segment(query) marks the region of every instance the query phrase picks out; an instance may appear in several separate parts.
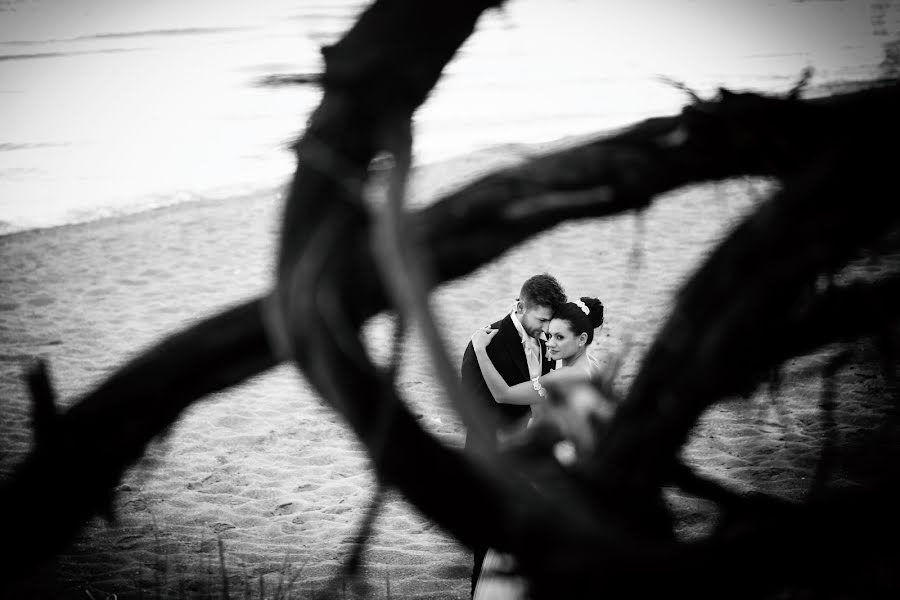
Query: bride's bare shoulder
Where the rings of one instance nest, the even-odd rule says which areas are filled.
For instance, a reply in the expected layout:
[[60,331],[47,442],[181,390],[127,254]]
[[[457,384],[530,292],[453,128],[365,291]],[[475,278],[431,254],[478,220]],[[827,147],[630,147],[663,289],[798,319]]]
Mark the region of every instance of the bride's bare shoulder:
[[587,360],[584,365],[585,372],[587,373],[589,379],[595,379],[601,376],[604,371],[603,367],[599,361],[593,355],[588,355]]

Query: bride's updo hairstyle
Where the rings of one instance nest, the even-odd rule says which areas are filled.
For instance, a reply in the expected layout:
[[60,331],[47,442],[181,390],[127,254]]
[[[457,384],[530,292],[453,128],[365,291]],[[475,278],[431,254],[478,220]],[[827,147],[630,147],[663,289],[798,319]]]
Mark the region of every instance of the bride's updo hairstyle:
[[554,314],[553,319],[562,319],[568,321],[575,337],[587,332],[586,346],[592,342],[595,328],[599,328],[604,323],[604,308],[600,299],[588,297],[582,297],[578,300],[562,304]]

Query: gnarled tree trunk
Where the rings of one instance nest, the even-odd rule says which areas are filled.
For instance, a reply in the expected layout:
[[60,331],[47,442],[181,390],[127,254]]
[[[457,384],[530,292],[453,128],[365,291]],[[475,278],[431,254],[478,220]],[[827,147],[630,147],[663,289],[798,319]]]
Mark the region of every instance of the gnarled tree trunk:
[[[717,99],[694,102],[677,115],[644,121],[621,133],[542,156],[482,178],[414,213],[401,211],[412,116],[491,1],[433,2],[378,0],[337,44],[325,50],[324,97],[297,146],[298,165],[284,211],[275,287],[269,294],[177,333],[122,368],[63,415],[49,409],[53,391],[36,375],[35,392],[42,408],[40,444],[0,490],[4,537],[1,580],[8,580],[58,549],[88,516],[107,507],[116,482],[148,444],[194,400],[292,359],[367,447],[382,483],[397,488],[424,513],[467,544],[485,543],[516,555],[537,597],[661,594],[717,597],[737,577],[745,577],[747,596],[815,580],[840,560],[866,560],[866,546],[896,536],[898,485],[831,494],[803,506],[763,497],[747,498],[690,473],[677,459],[689,433],[706,408],[758,384],[785,360],[827,345],[875,334],[896,341],[900,280],[893,270],[876,282],[818,288],[815,281],[836,271],[866,248],[892,253],[900,208],[893,190],[894,153],[880,150],[899,138],[900,85],[894,84],[816,100],[723,92]],[[476,427],[478,418],[449,377],[443,350],[424,301],[431,286],[468,273],[533,235],[568,219],[613,215],[645,207],[662,193],[690,183],[751,174],[779,178],[782,187],[725,240],[686,285],[596,449],[569,470],[551,472],[521,456],[466,456],[426,433],[399,400],[390,371],[378,368],[359,340],[365,319],[393,306],[403,322],[424,325],[448,394],[469,426]],[[713,498],[737,517],[705,540],[678,542],[659,498],[667,485],[677,485]],[[389,212],[374,214],[361,195],[371,159],[384,149],[398,157]],[[46,510],[47,500],[75,486],[87,492],[60,511]],[[33,521],[54,515],[41,536],[33,536]]]

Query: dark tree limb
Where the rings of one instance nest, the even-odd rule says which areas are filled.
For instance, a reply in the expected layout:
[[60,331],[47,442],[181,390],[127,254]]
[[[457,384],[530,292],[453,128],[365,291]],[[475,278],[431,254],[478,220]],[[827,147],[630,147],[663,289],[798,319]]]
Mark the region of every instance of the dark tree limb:
[[[281,333],[270,319],[263,332],[260,310],[272,317],[269,300],[260,300],[213,318],[171,338],[125,367],[60,419],[67,426],[85,430],[71,435],[86,440],[117,419],[131,419],[147,427],[141,435],[103,444],[116,465],[107,468],[95,460],[98,449],[86,450],[90,458],[78,462],[86,470],[97,466],[108,475],[93,476],[98,492],[86,495],[83,504],[60,516],[58,527],[48,528],[42,536],[31,536],[32,543],[19,546],[14,560],[4,562],[14,573],[17,566],[47,555],[64,542],[88,515],[104,506],[119,475],[143,450],[134,440],[148,440],[168,426],[190,401],[278,364],[265,337]],[[432,271],[439,282],[470,271],[529,236],[565,219],[630,211],[641,203],[627,185],[594,196],[594,203],[545,203],[541,211],[510,222],[508,227],[490,232],[480,226],[484,215],[517,213],[505,207],[528,204],[528,194],[514,192],[532,186],[543,192],[552,185],[572,188],[587,184],[570,167],[582,165],[592,182],[589,155],[612,160],[617,155],[640,155],[641,140],[653,149],[659,133],[677,131],[679,118],[652,120],[611,138],[534,160],[527,168],[507,170],[481,179],[411,216],[415,233],[432,252]],[[3,487],[2,505],[11,522],[6,531],[16,536],[16,522],[26,523],[36,497],[49,497],[48,490],[66,489],[67,480],[54,481],[55,473],[68,470],[53,464],[63,453],[39,448]],[[405,491],[407,481],[449,460],[454,466],[441,474],[449,489],[471,483],[479,489],[491,489],[469,466],[434,447],[428,459],[411,465],[398,456],[382,458],[379,468],[390,473],[390,478]],[[388,305],[379,283],[359,276],[343,299],[340,291],[309,282],[318,299],[331,292],[334,306],[345,304],[351,322],[360,322]],[[368,262],[368,236],[358,232],[343,238],[344,230],[328,227],[326,220],[318,239],[330,234],[342,243],[353,273],[366,275],[375,272]],[[823,114],[823,123],[849,119],[848,110],[856,98],[871,107],[882,105],[863,94],[831,101],[800,103],[818,113],[834,106],[838,112]],[[258,341],[234,344],[239,353],[225,348],[218,352],[211,341],[219,338],[229,322],[242,318],[246,336]],[[811,316],[807,333],[812,339],[792,349],[786,344],[779,360],[828,342],[827,328],[819,328]],[[147,420],[128,411],[140,411],[141,397],[153,404],[166,397],[182,408],[166,411],[166,417]],[[458,523],[449,514],[443,521],[464,540],[502,538],[489,530],[477,531]],[[429,514],[441,512],[429,505],[439,501],[439,487],[430,492],[431,481],[422,480],[414,501]],[[419,447],[426,443],[412,418],[404,414],[410,431],[403,434],[401,443]],[[672,177],[654,177],[652,151],[647,151],[646,170],[627,181],[670,181]],[[720,160],[727,150],[705,142],[707,156],[694,151],[692,161]],[[839,319],[843,337],[852,336],[854,323]],[[859,311],[859,318],[871,318],[865,330],[879,323],[871,311]],[[369,222],[363,212],[350,219],[358,225]],[[728,110],[735,127],[745,116]],[[550,177],[554,169],[568,170],[569,176]],[[822,320],[830,319],[825,300],[820,310]],[[321,360],[324,370],[343,361]],[[355,331],[346,334],[358,354]],[[359,390],[360,398],[371,398],[372,390]],[[145,383],[156,382],[155,393],[148,393]],[[168,373],[166,386],[161,384],[160,373]],[[365,424],[368,412],[355,419]],[[23,537],[34,532],[17,529]],[[544,170],[549,181],[539,182]],[[609,168],[607,175],[611,181],[615,170]],[[714,107],[706,107],[706,113],[715,113]],[[664,174],[673,167],[663,165]],[[762,153],[765,141],[758,141]],[[89,480],[80,480],[83,488]],[[334,185],[343,192],[348,188]]]
[[656,196],[688,184],[748,175],[792,178],[831,148],[859,149],[893,141],[896,128],[894,108],[900,101],[900,84],[813,100],[795,100],[722,90],[718,99],[687,106],[680,115],[646,120],[614,135],[553,152],[480,178],[412,216],[413,234],[428,242],[438,282],[466,274],[531,236],[566,220],[622,214],[647,206]]
[[[610,487],[622,489],[646,485],[656,489],[665,471],[703,410],[716,401],[738,391],[749,377],[758,377],[784,360],[784,332],[793,333],[792,321],[816,275],[832,272],[854,257],[856,250],[872,243],[897,226],[900,204],[884,195],[890,184],[890,158],[873,153],[839,151],[812,164],[804,175],[787,180],[785,187],[744,222],[716,250],[682,290],[671,315],[650,349],[614,422],[597,469]],[[869,319],[847,319],[859,335]]]
[[[846,502],[805,507],[801,519],[787,524],[775,519],[722,538],[685,545],[645,527],[638,507],[653,507],[686,434],[702,410],[777,361],[760,346],[761,333],[746,330],[762,322],[769,328],[795,323],[778,309],[801,310],[800,279],[837,266],[855,249],[896,224],[896,203],[874,204],[889,168],[888,158],[869,151],[896,137],[899,85],[813,101],[723,92],[717,100],[692,104],[677,116],[646,121],[616,135],[551,154],[482,178],[406,219],[409,235],[428,251],[421,266],[435,284],[469,272],[534,234],[569,219],[617,214],[645,207],[656,195],[689,183],[749,174],[778,177],[788,185],[723,245],[685,289],[661,337],[652,348],[597,457],[581,471],[552,479],[527,461],[509,461],[494,469],[450,449],[424,431],[400,401],[390,376],[376,369],[359,339],[359,326],[391,303],[371,254],[372,217],[361,199],[369,163],[382,146],[386,123],[408,122],[484,9],[497,3],[473,0],[425,5],[414,0],[376,1],[339,43],[325,50],[324,98],[297,147],[299,163],[285,208],[275,290],[269,297],[233,309],[171,337],[120,370],[61,417],[54,443],[40,445],[2,489],[0,508],[7,519],[25,522],[53,496],[78,484],[88,492],[51,523],[45,535],[26,538],[14,522],[5,551],[16,549],[16,556],[0,562],[11,573],[58,548],[87,517],[105,502],[125,468],[140,455],[149,439],[173,422],[191,401],[293,358],[329,404],[341,413],[372,454],[380,481],[398,487],[418,508],[465,543],[484,542],[517,555],[540,596],[560,583],[570,598],[601,572],[610,593],[696,591],[695,597],[715,596],[723,583],[750,569],[789,564],[802,553],[818,558],[867,537],[877,516],[884,536],[896,535],[896,489]],[[807,576],[820,567],[804,562],[799,574],[778,566],[772,578],[752,582],[758,590]],[[774,356],[814,346],[814,335],[801,336],[804,320]],[[831,537],[821,525],[862,501]],[[861,321],[847,326],[845,336],[860,335],[872,327]],[[717,281],[722,274],[739,273],[747,279]],[[737,354],[733,344],[747,340],[751,345]],[[847,206],[851,194],[865,203]],[[717,372],[712,382],[696,377]]]
[[[347,186],[346,178],[336,179],[333,172],[311,168],[317,148],[309,146],[308,139],[322,141],[338,157],[351,181],[365,181],[368,163],[383,146],[383,136],[392,123],[406,122],[433,85],[443,67],[472,30],[479,13],[490,4],[472,2],[424,7],[416,1],[374,4],[340,43],[326,51],[325,96],[298,148],[299,167],[287,200],[278,269],[277,302],[269,307],[286,335],[290,352],[325,398],[341,411],[362,440],[371,447],[375,443],[385,422],[378,420],[384,406],[396,406],[386,437],[392,441],[375,457],[377,474],[389,485],[405,479],[398,474],[426,469],[446,472],[450,481],[473,479],[475,488],[491,488],[491,480],[473,471],[461,457],[449,451],[421,430],[404,406],[397,404],[392,383],[374,368],[359,340],[358,329],[371,305],[380,311],[387,304],[370,251],[370,218],[362,204],[359,185]],[[437,522],[456,525],[453,511],[476,512],[474,498],[463,495],[460,487],[444,485],[438,490],[418,486],[406,491],[435,512]],[[479,524],[496,529],[489,521],[493,511],[487,511],[459,534],[471,543],[480,538]],[[301,342],[314,338],[318,344],[311,350]],[[414,455],[398,449],[416,447]],[[411,34],[398,36],[398,30]],[[372,54],[372,48],[385,48]]]
[[474,395],[460,389],[458,371],[450,366],[449,357],[440,332],[430,308],[429,291],[433,284],[430,276],[416,259],[421,253],[419,240],[410,239],[406,234],[407,221],[403,206],[406,196],[406,187],[412,163],[412,125],[408,119],[385,124],[386,148],[394,155],[395,166],[391,172],[386,206],[372,228],[373,248],[380,277],[399,313],[422,331],[429,355],[445,394],[460,415],[469,435],[481,440],[484,447],[488,435],[484,420],[477,410]]
[[35,444],[40,445],[49,441],[54,437],[58,422],[58,411],[56,405],[56,394],[50,382],[48,364],[43,360],[39,360],[27,373],[28,386],[33,402],[33,425],[35,437]]
[[178,419],[186,407],[199,398],[234,385],[277,364],[269,348],[262,325],[260,301],[253,301],[201,322],[179,333],[171,335],[130,362],[64,413],[55,417],[51,435],[39,438],[33,451],[0,488],[0,517],[4,540],[0,547],[0,582],[13,581],[38,561],[60,550],[88,518],[109,506],[113,490],[126,469],[145,452],[148,443]]
[[[591,510],[587,504],[567,495],[564,505],[579,517],[558,514],[558,505],[544,497],[525,496],[526,513],[511,511],[511,500],[525,488],[514,486],[511,494],[503,480],[481,478],[478,468],[443,448],[423,432],[402,410],[393,435],[398,447],[416,447],[416,456],[429,458],[423,463],[388,454],[376,467],[380,475],[401,488],[415,504],[466,542],[481,537],[498,547],[513,550],[533,576],[540,578],[541,564],[555,565],[549,580],[555,580],[567,567],[554,562],[542,563],[549,556],[581,556],[582,576],[613,560],[631,583],[639,565],[667,563],[681,567],[683,572],[697,574],[677,556],[671,542],[664,543],[639,534],[641,513],[620,513],[626,501],[643,508],[640,498],[646,494],[651,505],[668,460],[654,466],[660,476],[644,489],[601,510]],[[478,182],[461,193],[459,205],[448,201],[419,213],[426,225],[441,224],[449,229],[435,232],[435,245],[440,249],[440,235],[447,231],[448,248],[452,239],[455,262],[436,253],[434,260],[442,277],[460,274],[469,266],[467,248],[454,245],[460,239],[473,239],[472,264],[485,254],[500,253],[520,239],[565,218],[622,211],[641,206],[656,192],[638,193],[642,186],[658,185],[660,189],[682,182],[663,176],[650,181],[627,177],[624,184],[587,192],[570,189],[558,180],[539,181],[539,164],[530,163],[527,178],[505,173]],[[334,228],[312,263],[308,254],[300,258],[293,272],[297,275],[296,289],[328,289],[317,298],[325,301],[316,307],[316,299],[296,297],[295,302],[282,304],[292,323],[323,323],[316,331],[317,339],[334,340],[334,346],[316,348],[316,356],[299,356],[300,364],[319,381],[320,389],[345,415],[364,442],[369,438],[373,407],[394,395],[363,362],[358,361],[359,350],[352,348],[347,331],[328,331],[328,310],[344,311],[342,317],[329,320],[332,324],[347,323],[366,316],[369,305],[329,306],[326,301],[349,298],[360,285],[360,274],[376,272],[367,266],[366,248],[356,229],[367,227],[367,214],[342,208],[339,221],[330,216],[322,223]],[[785,175],[792,169],[803,174],[803,162],[822,165],[821,155],[803,156],[803,145],[782,144],[779,156],[759,158],[759,171]],[[721,177],[729,173],[729,160],[739,163],[753,147],[749,142],[733,148],[726,144],[724,154],[717,154],[712,169],[696,177]],[[688,134],[674,137],[681,152],[699,147],[709,152],[710,140]],[[674,422],[672,429],[684,437],[698,414],[691,413]],[[743,96],[739,103],[754,110],[779,100]],[[793,302],[778,291],[774,298],[764,297],[770,310],[779,302],[790,307]],[[484,500],[473,505],[468,494],[461,498],[454,490],[478,490],[475,494]],[[660,155],[656,143],[647,153],[647,170]],[[547,170],[558,175],[563,165],[578,164],[577,155]],[[631,161],[642,155],[636,149],[618,150]],[[890,225],[892,220],[875,217],[869,225]],[[670,458],[683,440],[682,436],[664,454]],[[678,581],[687,587],[689,578],[671,576],[666,582]],[[796,197],[809,202],[809,190],[801,190]],[[729,365],[731,374],[741,375],[740,366]],[[815,185],[821,172],[806,176]],[[707,108],[704,119],[715,113],[715,106]],[[755,373],[759,366],[752,362],[746,366]],[[370,305],[384,298],[368,296]],[[310,221],[298,221],[298,227],[309,227]],[[580,172],[578,181],[582,183],[590,179]],[[609,141],[613,150],[622,137]],[[640,440],[651,446],[653,438],[644,437]],[[349,273],[355,274],[352,281],[342,280]],[[619,174],[628,168],[609,168]],[[740,123],[734,112],[726,116]],[[756,131],[746,131],[751,142]],[[444,265],[456,271],[440,272]],[[623,454],[623,464],[628,464],[629,455]],[[305,269],[308,280],[297,274]],[[648,469],[647,477],[654,478],[654,471]],[[844,240],[851,245],[861,241]],[[327,194],[329,187],[318,187]],[[302,205],[302,194],[295,201]],[[379,287],[374,281],[368,289]],[[704,163],[695,155],[698,166]],[[694,141],[686,147],[685,139]],[[737,159],[730,152],[743,155]]]

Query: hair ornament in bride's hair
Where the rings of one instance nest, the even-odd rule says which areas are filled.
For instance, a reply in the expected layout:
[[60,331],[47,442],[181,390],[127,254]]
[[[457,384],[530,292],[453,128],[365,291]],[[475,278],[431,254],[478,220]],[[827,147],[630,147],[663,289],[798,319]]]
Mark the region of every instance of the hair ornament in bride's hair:
[[590,311],[586,304],[580,299],[578,299],[573,301],[573,302],[585,315],[589,315]]

